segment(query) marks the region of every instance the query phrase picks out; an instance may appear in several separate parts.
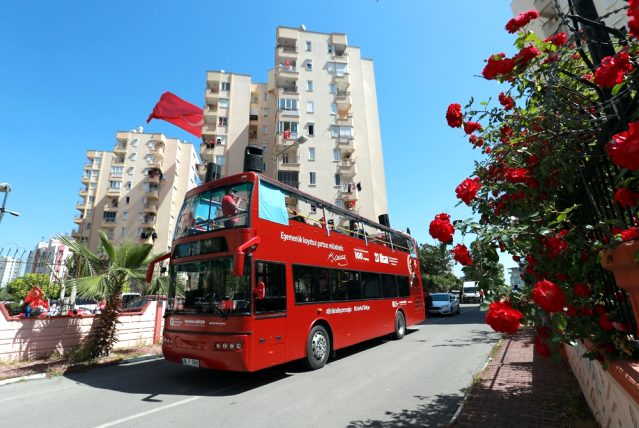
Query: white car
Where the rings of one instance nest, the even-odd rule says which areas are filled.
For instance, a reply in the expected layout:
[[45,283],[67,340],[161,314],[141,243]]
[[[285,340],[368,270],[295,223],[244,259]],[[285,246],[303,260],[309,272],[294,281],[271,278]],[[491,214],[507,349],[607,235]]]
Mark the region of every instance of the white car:
[[430,295],[428,311],[429,314],[433,314],[448,315],[452,316],[460,313],[460,305],[459,301],[456,296],[449,293],[434,293]]

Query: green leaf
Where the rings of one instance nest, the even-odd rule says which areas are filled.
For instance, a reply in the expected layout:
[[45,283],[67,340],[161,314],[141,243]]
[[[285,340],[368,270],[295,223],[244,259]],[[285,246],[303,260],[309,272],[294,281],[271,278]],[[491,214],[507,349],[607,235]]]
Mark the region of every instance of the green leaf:
[[621,84],[617,84],[612,88],[611,93],[613,95],[615,95],[619,93],[623,86],[623,83],[619,83]]
[[484,101],[483,101],[479,103],[482,105],[485,106],[489,105],[488,104],[488,103]]
[[490,304],[489,306],[489,302],[482,302],[479,307],[480,311],[488,311]]
[[567,321],[566,317],[562,314],[556,314],[552,317],[552,321],[553,329],[561,332],[565,330],[567,326]]

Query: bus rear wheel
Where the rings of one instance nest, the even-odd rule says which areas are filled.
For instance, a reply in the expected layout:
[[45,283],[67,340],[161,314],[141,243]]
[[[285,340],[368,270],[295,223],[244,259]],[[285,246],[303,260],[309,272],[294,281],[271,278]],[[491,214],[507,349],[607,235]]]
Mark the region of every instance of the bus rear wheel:
[[306,356],[304,363],[307,368],[314,370],[321,368],[325,365],[329,357],[331,347],[330,338],[325,328],[319,325],[315,325],[311,330],[307,339]]
[[401,340],[405,335],[406,331],[406,323],[405,318],[402,312],[398,311],[395,316],[395,331],[393,335],[393,338],[397,340]]

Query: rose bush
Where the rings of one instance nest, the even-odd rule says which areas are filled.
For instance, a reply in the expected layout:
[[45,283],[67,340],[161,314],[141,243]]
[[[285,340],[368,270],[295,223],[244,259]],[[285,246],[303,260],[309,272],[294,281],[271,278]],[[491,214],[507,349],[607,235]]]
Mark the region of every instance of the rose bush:
[[[446,119],[449,126],[463,129],[473,149],[480,150],[482,158],[472,173],[455,190],[457,197],[472,208],[476,218],[451,222],[449,213],[440,213],[430,224],[429,233],[445,245],[453,245],[452,254],[457,262],[473,268],[481,277],[479,283],[485,293],[486,322],[499,332],[515,333],[521,324],[536,327],[535,350],[546,357],[561,344],[587,339],[592,345],[586,356],[603,362],[621,356],[639,355],[635,340],[636,323],[629,315],[627,294],[609,283],[597,260],[598,253],[604,246],[639,237],[637,220],[639,197],[639,87],[635,84],[639,46],[638,40],[639,0],[630,0],[631,36],[612,31],[614,51],[602,58],[599,65],[593,62],[593,53],[587,50],[586,32],[558,33],[543,41],[526,29],[526,24],[539,17],[536,11],[526,12],[508,22],[505,29],[512,33],[519,32],[514,46],[519,50],[512,58],[502,52],[489,56],[482,72],[483,78],[499,83],[498,105],[492,106],[490,100],[477,107],[472,100],[465,106],[454,102],[447,108]],[[498,251],[508,252],[519,265],[526,288],[518,294],[490,279],[497,274]],[[475,237],[469,249],[453,240],[456,231]]]

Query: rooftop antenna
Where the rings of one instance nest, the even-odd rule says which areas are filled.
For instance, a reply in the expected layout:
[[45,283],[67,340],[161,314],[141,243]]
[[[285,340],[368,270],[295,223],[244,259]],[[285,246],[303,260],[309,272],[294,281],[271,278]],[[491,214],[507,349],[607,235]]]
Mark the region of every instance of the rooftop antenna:
[[300,24],[299,30],[302,31],[306,31],[306,27],[303,23],[301,26]]

